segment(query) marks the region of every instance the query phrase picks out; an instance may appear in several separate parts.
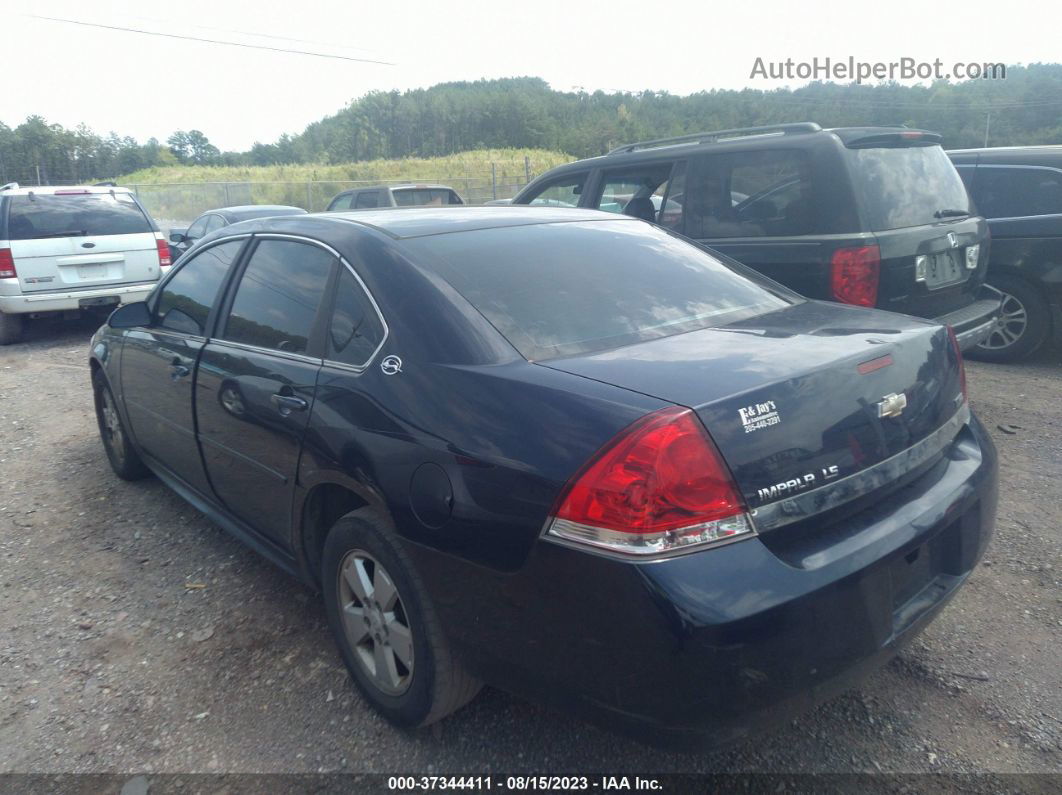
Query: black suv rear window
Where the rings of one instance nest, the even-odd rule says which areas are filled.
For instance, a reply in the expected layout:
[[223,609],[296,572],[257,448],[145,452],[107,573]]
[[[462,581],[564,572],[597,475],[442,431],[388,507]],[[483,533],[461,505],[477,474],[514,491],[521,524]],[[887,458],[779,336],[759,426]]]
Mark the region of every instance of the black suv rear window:
[[873,231],[889,230],[935,223],[972,212],[966,189],[954,166],[939,145],[889,148],[859,148],[847,150],[857,194]]
[[8,199],[8,236],[10,240],[24,240],[56,237],[101,236],[143,233],[153,231],[148,218],[129,194],[119,193],[93,194],[13,196]]
[[534,225],[438,235],[407,242],[510,341],[527,360],[539,360],[599,351],[708,327],[725,325],[790,305],[800,299],[738,273],[703,250],[657,227],[627,220],[608,220]]
[[446,189],[415,188],[411,189],[398,189],[393,191],[394,199],[397,206],[446,205],[461,205],[462,201],[453,191]]

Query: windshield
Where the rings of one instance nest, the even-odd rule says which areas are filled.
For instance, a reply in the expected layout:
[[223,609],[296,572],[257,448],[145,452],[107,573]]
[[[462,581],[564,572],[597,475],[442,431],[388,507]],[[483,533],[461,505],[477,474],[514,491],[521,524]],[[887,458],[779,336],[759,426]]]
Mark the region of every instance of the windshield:
[[634,221],[610,220],[533,225],[437,235],[406,242],[423,253],[423,259],[495,326],[527,360],[539,360],[599,351],[712,326],[721,326],[791,305],[800,298],[736,272],[705,251],[661,229]]
[[880,231],[935,223],[964,216],[972,212],[966,189],[952,163],[939,145],[891,148],[860,148],[847,150],[857,192],[872,230]]
[[14,196],[9,199],[8,234],[10,240],[25,240],[55,237],[119,235],[152,232],[152,227],[144,213],[128,193],[107,193],[103,194]]

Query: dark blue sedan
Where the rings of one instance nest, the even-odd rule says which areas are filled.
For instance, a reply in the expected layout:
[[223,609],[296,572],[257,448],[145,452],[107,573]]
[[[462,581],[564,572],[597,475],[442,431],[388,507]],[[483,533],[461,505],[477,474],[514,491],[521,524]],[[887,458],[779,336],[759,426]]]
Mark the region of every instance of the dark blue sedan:
[[425,725],[461,707],[485,681],[665,743],[722,743],[836,692],[888,658],[953,596],[981,557],[993,529],[997,499],[997,454],[967,402],[962,361],[951,329],[890,313],[804,299],[760,275],[646,222],[593,211],[524,207],[422,209],[277,217],[237,223],[208,235],[161,282],[147,302],[120,307],[92,340],[90,363],[101,436],[111,466],[125,480],[155,474],[217,523],[323,594],[332,630],[354,681],[371,703],[400,726]]

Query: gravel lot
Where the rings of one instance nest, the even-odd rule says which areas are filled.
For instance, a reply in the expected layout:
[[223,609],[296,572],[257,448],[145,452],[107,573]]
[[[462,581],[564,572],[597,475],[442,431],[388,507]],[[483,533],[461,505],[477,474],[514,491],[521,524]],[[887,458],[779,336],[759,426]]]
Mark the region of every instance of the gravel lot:
[[31,323],[27,342],[0,349],[0,606],[0,772],[279,772],[494,773],[837,772],[1062,772],[1062,542],[1062,351],[1043,351],[1032,361],[1012,366],[969,364],[973,406],[992,431],[1001,452],[1002,495],[997,535],[983,565],[939,619],[905,653],[859,688],[769,735],[712,755],[671,754],[641,746],[494,690],[485,690],[472,705],[430,730],[407,735],[371,713],[351,686],[326,629],[324,611],[313,594],[234,541],[155,479],[131,484],[112,476],[97,437],[86,365],[86,343],[95,323]]

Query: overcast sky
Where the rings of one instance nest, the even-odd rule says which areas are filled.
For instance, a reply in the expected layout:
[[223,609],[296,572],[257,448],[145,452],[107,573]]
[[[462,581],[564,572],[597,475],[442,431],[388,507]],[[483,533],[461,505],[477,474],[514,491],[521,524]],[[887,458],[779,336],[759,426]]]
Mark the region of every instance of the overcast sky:
[[[679,95],[716,88],[768,88],[801,82],[749,79],[756,56],[772,61],[854,57],[864,61],[893,61],[905,56],[925,60],[1025,63],[1060,60],[1056,19],[1044,3],[1009,0],[1004,5],[972,0],[958,6],[896,0],[888,3],[761,1],[738,3],[547,0],[515,3],[504,0],[304,0],[300,2],[233,2],[225,0],[92,0],[0,0],[3,76],[0,80],[0,120],[13,126],[32,113],[69,127],[84,122],[100,134],[113,130],[141,141],[153,136],[163,140],[175,129],[200,129],[222,150],[245,150],[256,140],[270,142],[338,109],[368,91],[426,87],[439,82],[489,77],[540,76],[558,90],[665,90]],[[28,13],[102,24],[393,62],[387,65],[297,55],[122,32],[29,18]]]

